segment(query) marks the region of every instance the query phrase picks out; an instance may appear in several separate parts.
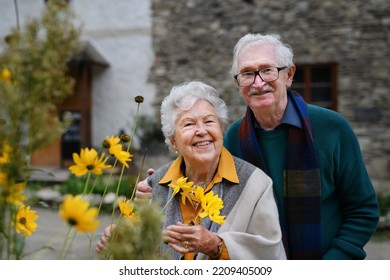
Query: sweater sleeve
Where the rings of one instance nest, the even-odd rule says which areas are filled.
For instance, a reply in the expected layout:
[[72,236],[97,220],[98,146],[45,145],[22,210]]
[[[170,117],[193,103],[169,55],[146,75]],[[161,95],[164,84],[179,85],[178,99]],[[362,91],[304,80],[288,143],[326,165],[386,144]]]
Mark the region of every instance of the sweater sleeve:
[[234,156],[239,157],[237,158],[242,158],[240,150],[240,146],[238,137],[239,133],[239,129],[242,119],[241,119],[234,121],[227,129],[224,135],[224,145],[227,150]]
[[[335,112],[334,117],[327,125],[330,129],[321,129],[323,134],[317,135],[317,147],[320,153],[327,158],[327,164],[322,167],[322,195],[323,197],[322,216],[326,218],[323,221],[323,237],[326,243],[330,244],[329,248],[323,255],[323,259],[363,259],[367,256],[363,248],[375,231],[379,218],[379,209],[375,191],[366,169],[364,161],[357,138],[350,125],[345,118]],[[326,230],[331,227],[336,228],[334,234]],[[335,214],[332,218],[333,210]],[[328,240],[333,236],[333,240]]]

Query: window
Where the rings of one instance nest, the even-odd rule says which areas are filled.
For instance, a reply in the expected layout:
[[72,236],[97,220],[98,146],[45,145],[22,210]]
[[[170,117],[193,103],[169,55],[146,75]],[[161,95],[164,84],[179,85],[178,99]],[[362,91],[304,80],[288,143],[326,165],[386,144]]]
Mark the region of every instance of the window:
[[[69,4],[70,0],[65,0],[63,1],[67,3],[65,4]],[[48,0],[45,0],[45,4],[47,4]]]
[[63,120],[66,113],[70,113],[72,118],[72,123],[65,133],[62,135],[61,144],[61,156],[64,166],[68,167],[73,161],[73,153],[80,153],[81,145],[82,141],[81,140],[81,118],[82,116],[80,111],[73,110],[75,111],[65,111],[61,112],[61,120]]
[[331,109],[337,111],[337,64],[327,64],[301,65],[297,64],[296,67],[297,67],[292,86],[292,89],[301,94],[308,103]]

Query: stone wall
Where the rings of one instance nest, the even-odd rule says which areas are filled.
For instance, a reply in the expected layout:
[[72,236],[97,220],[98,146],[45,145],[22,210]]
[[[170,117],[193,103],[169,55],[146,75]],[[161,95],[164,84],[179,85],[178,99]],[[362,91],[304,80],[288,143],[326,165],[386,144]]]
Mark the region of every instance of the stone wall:
[[232,120],[242,115],[244,109],[242,100],[229,74],[233,48],[237,40],[246,33],[280,33],[294,49],[295,54],[294,63],[323,63],[334,62],[338,64],[338,109],[351,123],[359,139],[369,172],[378,191],[389,191],[388,184],[390,180],[390,117],[389,71],[390,67],[390,2],[386,0],[310,0],[179,0],[152,0],[153,26],[153,45],[155,53],[155,61],[150,74],[150,81],[155,84],[157,89],[156,110],[162,99],[174,84],[195,79],[202,80],[216,87],[228,104]]

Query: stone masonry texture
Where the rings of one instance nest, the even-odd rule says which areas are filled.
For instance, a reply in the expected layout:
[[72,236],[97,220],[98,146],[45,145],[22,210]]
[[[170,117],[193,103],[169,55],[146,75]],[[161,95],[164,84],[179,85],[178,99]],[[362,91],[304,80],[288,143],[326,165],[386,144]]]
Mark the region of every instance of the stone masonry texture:
[[359,140],[368,171],[378,192],[390,193],[390,102],[389,86],[390,54],[390,1],[384,0],[243,0],[152,0],[152,34],[155,59],[148,79],[157,87],[156,113],[163,97],[168,94],[172,86],[189,80],[201,80],[215,87],[228,105],[232,121],[244,113],[245,106],[230,74],[233,47],[239,38],[247,33],[278,33],[294,48],[294,63],[301,64],[336,63],[338,67],[338,91],[337,110],[349,120]]

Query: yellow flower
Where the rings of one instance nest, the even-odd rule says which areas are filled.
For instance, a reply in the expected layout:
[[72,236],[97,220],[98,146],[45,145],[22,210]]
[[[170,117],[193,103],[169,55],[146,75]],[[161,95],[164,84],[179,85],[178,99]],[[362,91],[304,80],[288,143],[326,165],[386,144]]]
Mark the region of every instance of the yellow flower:
[[176,185],[171,183],[171,184],[167,185],[173,189],[173,196],[177,194],[179,191],[183,191],[184,193],[188,193],[192,190],[193,182],[187,182],[188,177],[182,177],[177,180]]
[[210,193],[205,194],[201,201],[202,211],[203,212],[199,213],[199,217],[203,218],[208,216],[212,221],[216,223],[221,225],[225,222],[224,218],[226,217],[224,216],[220,216],[220,211],[223,207],[223,203],[222,199],[220,199],[218,195],[214,195],[213,191],[208,192]]
[[60,217],[71,226],[74,226],[78,232],[95,232],[100,223],[97,219],[98,213],[98,209],[94,207],[89,208],[89,202],[84,200],[80,195],[75,196],[71,195],[67,195],[62,204],[60,205],[59,212]]
[[12,75],[9,69],[7,68],[3,68],[1,72],[0,79],[1,80],[6,81],[4,82],[9,82],[11,81]]
[[110,154],[112,155],[127,168],[129,167],[127,163],[127,161],[131,161],[131,159],[130,159],[133,155],[126,151],[123,151],[123,147],[121,143],[120,145],[121,138],[117,136],[113,136],[109,137],[107,136],[105,140],[103,141],[102,146],[107,149],[108,149]]
[[9,204],[19,205],[23,205],[23,201],[27,200],[27,198],[23,193],[23,191],[25,187],[25,183],[18,183],[7,187],[9,188],[6,198],[6,202]]
[[4,184],[7,180],[7,173],[3,172],[0,171],[0,185]]
[[181,196],[182,202],[185,206],[186,200],[186,198],[189,197],[190,199],[190,196],[193,192],[194,191],[193,187],[194,183],[192,182],[186,182],[188,183],[181,184],[180,187]]
[[192,191],[193,182],[187,182],[188,177],[182,177],[177,180],[176,184],[171,183],[167,185],[174,190],[173,191],[172,195],[168,201],[162,209],[161,212],[163,212],[173,198],[178,192],[182,190],[182,201],[185,205],[185,200],[187,192],[189,195]]
[[111,148],[110,149],[110,153],[120,162],[127,168],[129,167],[127,161],[131,161],[131,157],[134,156],[129,153],[130,152],[124,151],[122,149],[122,145],[120,144],[118,144]]
[[123,216],[124,216],[129,219],[134,220],[134,221],[138,219],[139,215],[135,213],[134,212],[134,206],[130,201],[125,198],[118,200],[118,202],[119,208]]
[[10,154],[12,150],[11,145],[10,147],[7,141],[4,141],[3,144],[2,148],[0,150],[0,164],[5,164],[9,163],[11,159],[10,158]]
[[39,218],[39,217],[40,216],[36,215],[36,211],[30,210],[30,206],[25,207],[23,204],[19,209],[16,216],[16,232],[19,234],[22,230],[24,237],[29,236],[36,230],[37,226],[35,222],[35,220]]
[[112,148],[119,144],[120,140],[120,138],[116,136],[110,136],[112,137],[107,136],[105,140],[102,142],[102,146],[107,149],[109,149],[110,154],[114,154],[113,153],[111,150],[111,148]]
[[96,150],[92,148],[93,149],[84,148],[86,149],[81,149],[80,156],[76,153],[73,153],[73,158],[75,165],[70,166],[68,169],[75,175],[79,177],[84,175],[88,173],[89,171],[97,175],[102,174],[103,170],[111,167],[111,165],[107,165],[105,164],[109,157],[105,158],[104,152],[99,158]]
[[197,203],[201,203],[201,202],[204,198],[205,194],[204,193],[204,188],[200,186],[197,186],[194,191],[190,193],[190,199],[195,202]]

